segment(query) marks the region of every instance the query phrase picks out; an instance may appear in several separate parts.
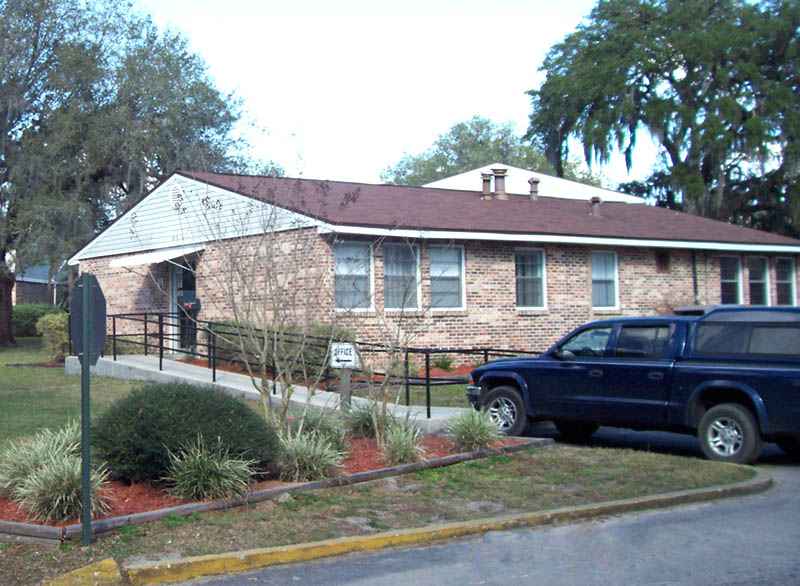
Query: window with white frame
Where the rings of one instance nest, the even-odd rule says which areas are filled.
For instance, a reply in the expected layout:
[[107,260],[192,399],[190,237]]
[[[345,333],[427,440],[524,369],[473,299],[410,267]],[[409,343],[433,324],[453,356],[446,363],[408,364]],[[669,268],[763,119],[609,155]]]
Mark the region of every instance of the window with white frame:
[[366,243],[341,242],[336,244],[334,248],[335,262],[335,301],[337,309],[369,309],[371,305],[371,245]]
[[544,275],[544,251],[517,251],[515,255],[516,299],[516,305],[520,308],[543,308],[545,304]]
[[775,260],[776,298],[776,305],[795,305],[796,301],[795,290],[795,264],[793,258],[782,257]]
[[766,257],[748,257],[747,262],[750,299],[750,305],[769,305],[768,271],[768,263]]
[[464,248],[457,246],[429,246],[430,266],[431,298],[431,307],[435,309],[463,309],[465,305],[464,300],[463,282],[464,258]]
[[592,287],[592,306],[595,308],[617,308],[617,256],[615,252],[596,251],[591,253]]
[[383,247],[384,263],[384,308],[397,310],[418,309],[418,291],[419,287],[418,276],[418,250],[416,246],[399,243],[385,243]]
[[741,302],[741,293],[740,280],[741,278],[740,259],[737,257],[724,256],[720,258],[720,298],[722,304],[737,304]]

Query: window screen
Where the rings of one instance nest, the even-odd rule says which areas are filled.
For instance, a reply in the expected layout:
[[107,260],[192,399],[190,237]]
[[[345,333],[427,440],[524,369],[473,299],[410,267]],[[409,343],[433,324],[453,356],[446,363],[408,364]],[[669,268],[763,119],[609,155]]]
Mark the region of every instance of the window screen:
[[591,256],[592,270],[592,304],[594,308],[615,307],[617,303],[616,299],[616,285],[617,263],[616,254],[612,252],[593,252]]
[[515,254],[516,294],[516,306],[521,307],[544,307],[543,269],[544,263],[544,254],[540,250],[530,252],[519,252]]
[[463,308],[462,273],[462,258],[463,250],[459,247],[429,247],[430,263],[431,295],[431,304],[433,308]]
[[769,301],[767,269],[767,259],[763,257],[749,257],[747,260],[749,280],[750,305],[768,305]]
[[384,244],[383,248],[384,256],[384,307],[390,309],[418,309],[418,302],[417,298],[418,284],[417,277],[418,273],[417,260],[418,256],[416,248],[405,244]]
[[775,262],[776,288],[776,305],[795,305],[795,278],[794,261],[790,258],[777,258]]
[[335,297],[336,307],[342,309],[369,308],[371,304],[370,285],[371,256],[369,244],[353,243],[336,243],[335,248]]
[[738,304],[740,300],[739,282],[740,276],[740,268],[739,259],[735,257],[720,257],[720,264],[721,304]]

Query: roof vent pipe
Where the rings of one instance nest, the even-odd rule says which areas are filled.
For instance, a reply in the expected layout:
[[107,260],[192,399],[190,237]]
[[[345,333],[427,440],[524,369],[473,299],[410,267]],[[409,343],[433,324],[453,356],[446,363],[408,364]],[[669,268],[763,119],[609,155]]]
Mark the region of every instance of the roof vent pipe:
[[484,199],[491,199],[491,182],[492,174],[488,173],[481,173],[482,183],[482,194]]
[[495,194],[498,199],[508,199],[507,194],[505,188],[505,181],[507,169],[503,168],[493,168],[492,171],[494,175],[495,189]]
[[539,184],[540,180],[535,177],[531,177],[528,181],[530,188],[530,200],[534,200],[538,199],[539,189]]
[[601,198],[598,196],[593,196],[590,201],[591,205],[591,215],[598,217],[602,214],[600,214]]

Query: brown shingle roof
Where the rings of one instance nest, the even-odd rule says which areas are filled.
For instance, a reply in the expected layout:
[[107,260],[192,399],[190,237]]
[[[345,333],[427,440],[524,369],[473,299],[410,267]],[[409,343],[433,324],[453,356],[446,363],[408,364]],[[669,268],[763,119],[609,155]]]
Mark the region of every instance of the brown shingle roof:
[[534,202],[523,196],[513,196],[508,200],[483,200],[478,192],[332,181],[221,174],[202,172],[180,172],[184,176],[312,216],[334,225],[431,230],[443,230],[669,240],[704,241],[750,244],[800,246],[800,240],[662,208],[644,205],[605,202],[600,205],[600,216],[591,215],[589,203],[581,200],[541,197]]

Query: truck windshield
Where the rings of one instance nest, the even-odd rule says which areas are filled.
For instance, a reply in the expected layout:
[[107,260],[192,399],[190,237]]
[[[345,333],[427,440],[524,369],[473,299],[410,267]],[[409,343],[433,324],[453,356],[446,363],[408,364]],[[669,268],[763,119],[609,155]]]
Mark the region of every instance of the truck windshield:
[[695,354],[716,355],[752,355],[760,357],[800,357],[800,324],[792,323],[745,323],[723,322],[701,322],[696,325],[693,349]]

